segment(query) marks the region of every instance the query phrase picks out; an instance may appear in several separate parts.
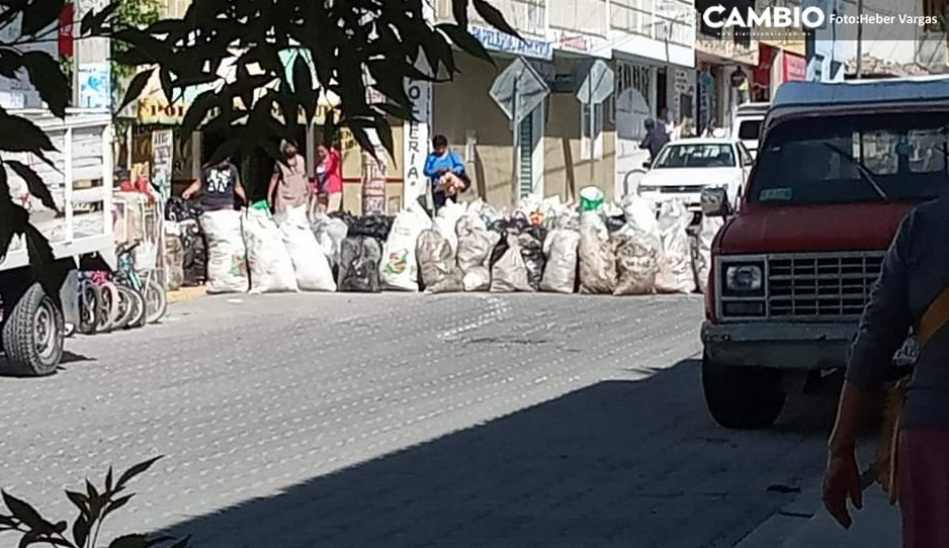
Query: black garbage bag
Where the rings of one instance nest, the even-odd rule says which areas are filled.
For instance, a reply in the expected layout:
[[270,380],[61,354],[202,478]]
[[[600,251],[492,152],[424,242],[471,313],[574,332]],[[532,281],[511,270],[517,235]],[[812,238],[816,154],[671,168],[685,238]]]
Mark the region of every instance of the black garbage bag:
[[165,219],[174,222],[181,222],[189,220],[197,220],[203,212],[199,206],[180,197],[172,197],[167,200],[165,211]]
[[377,215],[363,217],[354,217],[351,222],[347,223],[349,227],[348,236],[365,236],[374,238],[381,242],[386,242],[393,225],[395,217],[391,216]]
[[546,229],[540,226],[530,226],[521,230],[517,237],[520,245],[521,254],[527,268],[528,274],[528,280],[531,286],[535,291],[539,291],[546,265],[546,257],[544,253],[544,243],[547,233]]
[[338,286],[338,292],[349,292],[376,293],[381,292],[381,283],[379,269],[382,256],[382,248],[380,243],[374,238],[366,236],[347,236],[341,243]]
[[206,280],[207,251],[204,236],[199,223],[193,220],[180,221],[182,266],[182,286],[197,286],[203,284]]
[[626,219],[625,214],[615,216],[607,217],[605,221],[607,228],[608,232],[612,234],[618,231],[623,228],[626,224]]

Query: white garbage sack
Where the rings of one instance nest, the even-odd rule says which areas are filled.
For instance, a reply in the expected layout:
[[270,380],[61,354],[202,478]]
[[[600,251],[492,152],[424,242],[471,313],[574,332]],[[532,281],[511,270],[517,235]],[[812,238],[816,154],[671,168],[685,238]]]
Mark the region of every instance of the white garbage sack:
[[574,293],[576,286],[576,276],[579,253],[580,234],[578,230],[567,228],[555,228],[548,233],[544,243],[544,253],[547,258],[546,267],[544,271],[540,287],[541,291],[563,293]]
[[661,235],[653,203],[637,195],[631,195],[623,198],[622,207],[626,223],[625,229],[627,233],[635,236],[641,243],[658,251],[662,249]]
[[605,223],[596,211],[585,211],[581,217],[579,256],[581,292],[589,294],[612,294],[616,286],[617,280],[615,256],[612,244]]
[[456,233],[458,238],[457,263],[462,272],[465,291],[486,291],[490,289],[491,281],[490,263],[493,251],[501,237],[499,233],[488,229],[484,221],[476,214],[470,212],[459,220],[456,226]]
[[248,291],[249,285],[247,266],[247,254],[242,232],[242,222],[240,212],[230,210],[208,211],[200,216],[199,221],[207,241],[208,270],[207,293],[231,293]]
[[380,273],[383,286],[388,289],[411,291],[418,291],[418,268],[416,256],[416,246],[418,238],[422,231],[432,227],[432,221],[422,206],[413,201],[408,207],[397,215],[383,250],[382,260],[380,264]]
[[490,292],[533,292],[534,290],[529,281],[529,272],[521,252],[521,248],[517,234],[510,232],[498,243],[493,253],[493,263],[491,269],[491,275]]
[[294,292],[299,290],[292,260],[285,245],[280,230],[267,210],[249,208],[244,215],[244,233],[247,250],[248,262],[251,275],[251,293],[286,292]]
[[448,242],[453,254],[457,252],[458,244],[458,239],[456,229],[458,221],[466,214],[466,208],[464,205],[449,201],[446,205],[439,210],[434,221],[435,227]]
[[696,243],[696,252],[694,255],[694,268],[696,276],[696,283],[699,290],[703,293],[707,290],[707,286],[712,266],[711,261],[711,248],[715,237],[724,225],[724,218],[720,217],[709,217],[703,215]]
[[302,207],[300,211],[289,211],[283,216],[280,228],[284,243],[291,258],[298,286],[302,291],[336,291],[336,285],[328,259],[308,224],[305,211]]
[[655,293],[656,287],[656,279],[659,272],[659,251],[628,231],[621,231],[613,236],[614,245],[616,250],[617,277],[617,284],[613,294],[618,296],[625,295],[643,295]]
[[455,256],[449,242],[438,229],[426,229],[419,235],[416,251],[422,282],[427,293],[459,292],[464,290],[462,272],[455,262]]
[[662,242],[662,255],[660,259],[659,271],[656,281],[656,290],[661,293],[692,293],[695,289],[695,279],[691,263],[691,248],[687,231],[693,216],[683,202],[677,200],[666,202],[661,206],[658,223]]

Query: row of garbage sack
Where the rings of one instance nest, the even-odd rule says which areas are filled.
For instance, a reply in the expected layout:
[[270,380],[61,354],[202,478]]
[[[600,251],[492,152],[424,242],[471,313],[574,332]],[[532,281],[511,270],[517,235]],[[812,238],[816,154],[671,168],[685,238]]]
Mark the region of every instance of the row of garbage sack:
[[556,199],[527,201],[511,214],[502,214],[480,201],[465,205],[448,203],[432,220],[422,207],[412,205],[395,217],[369,217],[365,218],[316,216],[310,226],[329,263],[338,270],[337,281],[339,291],[377,292],[384,289],[408,291],[447,292],[469,291],[522,292],[544,291],[548,292],[629,295],[657,293],[685,293],[703,289],[708,275],[710,244],[722,220],[705,219],[694,241],[687,232],[693,216],[681,202],[670,202],[662,206],[657,219],[654,204],[634,196],[610,207],[581,213]]

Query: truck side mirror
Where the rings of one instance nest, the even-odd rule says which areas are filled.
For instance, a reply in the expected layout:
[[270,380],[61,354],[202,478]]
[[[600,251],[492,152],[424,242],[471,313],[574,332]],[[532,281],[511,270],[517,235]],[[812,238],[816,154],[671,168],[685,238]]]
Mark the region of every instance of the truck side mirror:
[[707,188],[703,189],[700,195],[700,204],[703,216],[711,217],[726,217],[731,214],[731,210],[726,189],[721,187]]
[[642,164],[642,166],[643,168],[649,170],[651,167],[651,162],[649,161],[647,161]]

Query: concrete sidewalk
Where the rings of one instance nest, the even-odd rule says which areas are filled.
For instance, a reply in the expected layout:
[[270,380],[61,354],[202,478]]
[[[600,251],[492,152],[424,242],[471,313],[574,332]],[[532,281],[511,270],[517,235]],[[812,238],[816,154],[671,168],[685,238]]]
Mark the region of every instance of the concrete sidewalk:
[[885,494],[878,484],[873,484],[863,491],[863,509],[852,513],[854,523],[850,530],[843,530],[822,507],[800,530],[780,545],[784,548],[840,548],[887,547],[898,548],[901,544],[900,514],[898,507],[890,505]]

